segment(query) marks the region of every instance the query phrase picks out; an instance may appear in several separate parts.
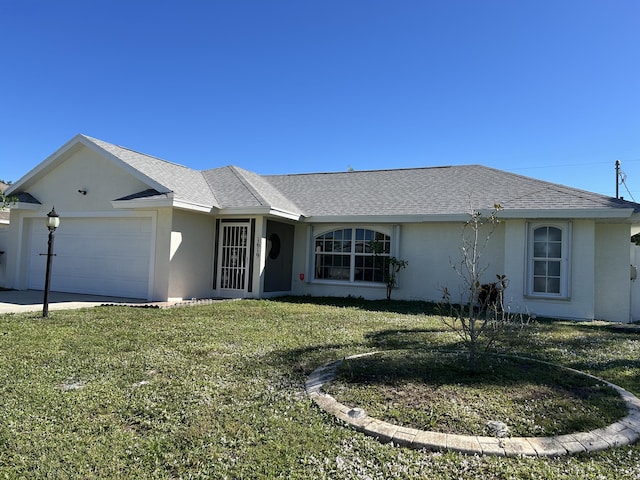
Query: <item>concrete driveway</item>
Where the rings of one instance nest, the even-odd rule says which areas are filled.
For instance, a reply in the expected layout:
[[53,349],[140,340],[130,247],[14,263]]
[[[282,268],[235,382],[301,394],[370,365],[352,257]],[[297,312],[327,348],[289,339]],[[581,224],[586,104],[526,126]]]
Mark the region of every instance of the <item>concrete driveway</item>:
[[[57,292],[50,292],[49,297],[49,311],[92,307],[107,304],[140,305],[156,305],[145,300],[116,297],[109,297]],[[20,291],[0,291],[0,314],[5,313],[13,313],[37,311],[42,311],[43,307],[43,291],[28,290]]]

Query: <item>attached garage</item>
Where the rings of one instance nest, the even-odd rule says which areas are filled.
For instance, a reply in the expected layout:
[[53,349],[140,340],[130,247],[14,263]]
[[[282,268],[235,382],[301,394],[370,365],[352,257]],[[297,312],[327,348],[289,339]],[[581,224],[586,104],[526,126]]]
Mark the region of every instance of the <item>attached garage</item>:
[[[51,291],[137,298],[148,298],[150,289],[151,259],[154,251],[153,230],[153,217],[135,217],[63,218],[60,226],[55,234],[54,253],[51,283]],[[29,289],[44,290],[46,261],[47,239],[48,231],[42,219],[27,219],[28,244],[28,264],[27,283]]]

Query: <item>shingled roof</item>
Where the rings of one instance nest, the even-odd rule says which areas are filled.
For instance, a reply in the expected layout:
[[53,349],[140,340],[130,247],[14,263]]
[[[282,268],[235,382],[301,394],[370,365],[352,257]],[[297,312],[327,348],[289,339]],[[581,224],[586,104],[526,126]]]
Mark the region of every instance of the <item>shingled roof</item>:
[[389,215],[393,216],[414,215],[446,215],[467,214],[471,207],[478,209],[491,209],[497,202],[506,212],[511,211],[608,210],[614,208],[639,210],[640,205],[606,196],[478,165],[455,166],[351,172],[266,176],[270,183],[302,209],[304,216],[336,216]]
[[147,177],[164,186],[167,190],[176,194],[180,199],[191,203],[204,205],[217,206],[217,202],[202,173],[184,166],[141,153],[84,135],[82,137],[104,150]]
[[[234,166],[228,166],[199,171],[84,135],[78,135],[61,150],[71,151],[81,144],[104,152],[147,183],[149,188],[114,200],[129,201],[170,198],[185,205],[193,205],[201,211],[223,212],[272,213],[294,219],[310,218],[317,221],[336,219],[371,219],[416,218],[420,221],[468,214],[471,209],[491,209],[497,202],[503,209],[501,216],[577,218],[619,218],[640,212],[639,204],[479,165],[472,165],[285,175],[262,175]],[[14,192],[29,195],[18,187]]]

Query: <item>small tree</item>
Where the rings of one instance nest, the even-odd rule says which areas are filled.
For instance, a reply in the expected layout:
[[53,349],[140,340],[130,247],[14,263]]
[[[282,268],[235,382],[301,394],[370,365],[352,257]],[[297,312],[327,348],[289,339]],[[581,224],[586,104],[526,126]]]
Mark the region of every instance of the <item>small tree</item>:
[[399,259],[393,256],[383,255],[384,251],[384,244],[374,240],[369,245],[376,259],[380,259],[383,263],[383,279],[386,285],[386,298],[389,302],[391,298],[391,293],[393,289],[397,287],[397,277],[399,272],[408,266],[408,261]]
[[[16,199],[12,197],[7,197],[4,192],[4,187],[0,189],[0,210],[2,210],[9,207],[12,203],[15,203]],[[5,184],[3,185],[7,186],[11,185],[11,182],[5,182],[4,180],[0,180],[0,183]]]
[[[470,218],[463,227],[461,247],[461,259],[457,262],[452,262],[452,267],[462,282],[459,298],[455,301],[450,290],[446,287],[442,287],[441,321],[459,336],[463,343],[467,353],[471,372],[476,372],[478,356],[489,351],[499,339],[517,332],[530,321],[521,314],[512,314],[504,304],[504,292],[508,285],[508,280],[505,275],[498,274],[496,282],[483,284],[481,280],[489,266],[482,263],[481,258],[496,227],[500,222],[498,216],[501,206],[496,203],[492,212],[486,216],[472,208]],[[483,227],[487,223],[488,230]]]

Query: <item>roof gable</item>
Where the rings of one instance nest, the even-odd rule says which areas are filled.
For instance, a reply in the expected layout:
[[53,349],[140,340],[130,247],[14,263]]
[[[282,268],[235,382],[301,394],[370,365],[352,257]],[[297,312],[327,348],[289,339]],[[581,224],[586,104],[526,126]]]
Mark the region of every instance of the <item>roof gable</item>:
[[203,174],[218,201],[221,208],[268,208],[292,214],[297,217],[301,215],[301,210],[288,198],[271,185],[267,179],[253,172],[233,166],[227,166],[210,170],[204,171]]
[[175,163],[170,162],[113,144],[89,137],[82,136],[120,161],[134,173],[141,174],[151,181],[147,182],[151,188],[163,193],[172,192],[176,199],[195,204],[217,206],[217,203],[201,172]]
[[215,206],[215,200],[201,173],[188,168],[84,135],[77,135],[11,186],[7,189],[9,194],[23,194],[36,182],[47,175],[82,148],[88,148],[110,161],[152,189],[164,194],[171,194],[174,200],[191,204],[204,205],[210,209]]
[[533,218],[537,217],[588,218],[621,218],[640,211],[638,204],[478,165],[471,165],[325,173],[263,176],[235,166],[228,166],[199,171],[84,135],[77,135],[7,190],[8,194],[20,194],[28,200],[28,188],[82,148],[90,149],[139,180],[140,189],[112,198],[114,206],[137,208],[143,205],[164,205],[209,212],[259,214],[269,213],[295,219],[305,217],[315,221],[383,219],[389,221],[412,220],[423,221],[468,215],[470,209],[491,209],[498,202],[503,208],[502,217]]

